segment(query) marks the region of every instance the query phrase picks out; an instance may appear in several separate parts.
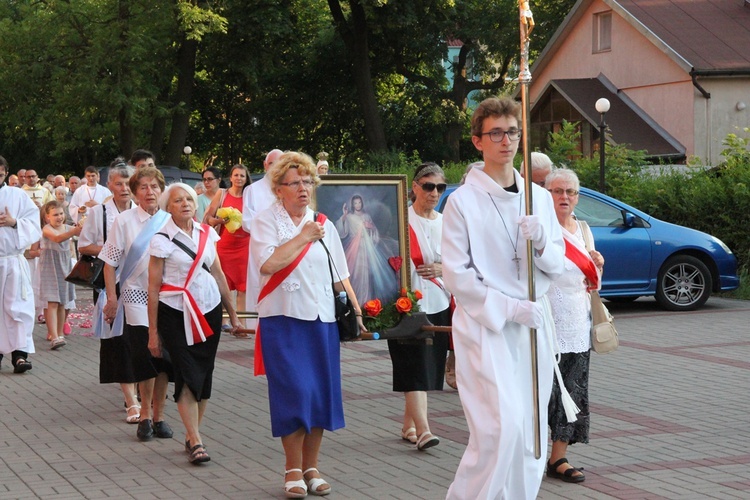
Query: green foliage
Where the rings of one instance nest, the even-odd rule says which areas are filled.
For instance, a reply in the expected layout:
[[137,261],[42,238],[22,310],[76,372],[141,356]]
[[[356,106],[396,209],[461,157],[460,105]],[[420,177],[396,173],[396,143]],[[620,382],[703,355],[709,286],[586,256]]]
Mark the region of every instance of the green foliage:
[[415,149],[410,155],[400,151],[366,153],[362,158],[358,158],[346,164],[348,168],[344,168],[347,173],[389,174],[407,174],[409,177],[422,162],[418,153]]

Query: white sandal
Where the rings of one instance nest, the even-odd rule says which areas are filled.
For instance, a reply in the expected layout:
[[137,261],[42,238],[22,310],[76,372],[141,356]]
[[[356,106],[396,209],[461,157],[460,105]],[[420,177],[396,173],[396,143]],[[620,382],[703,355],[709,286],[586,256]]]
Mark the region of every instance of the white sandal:
[[[309,468],[303,472],[303,478],[307,484],[308,490],[311,495],[319,496],[323,496],[328,495],[331,491],[331,487],[329,483],[320,477],[308,479],[305,478],[305,475],[309,472],[313,471],[319,473],[318,468]],[[318,490],[318,488],[325,485],[329,486],[322,490]]]
[[423,451],[439,444],[439,438],[433,435],[430,431],[426,431],[421,435],[419,437],[416,446],[419,451]]
[[[290,481],[285,481],[284,487],[285,493],[287,498],[305,498],[308,492],[307,485],[304,479],[304,472],[303,474],[303,478],[298,480]],[[286,470],[284,475],[294,472],[302,472],[302,470],[298,468]],[[302,492],[296,492],[291,490],[295,488],[299,488],[305,491]]]
[[[132,415],[127,415],[126,418],[126,422],[130,424],[135,424],[139,423],[140,419],[140,412],[136,413],[138,414]],[[129,413],[131,409],[136,408],[140,410],[141,406],[139,404],[135,404],[131,406],[126,408],[126,413]]]

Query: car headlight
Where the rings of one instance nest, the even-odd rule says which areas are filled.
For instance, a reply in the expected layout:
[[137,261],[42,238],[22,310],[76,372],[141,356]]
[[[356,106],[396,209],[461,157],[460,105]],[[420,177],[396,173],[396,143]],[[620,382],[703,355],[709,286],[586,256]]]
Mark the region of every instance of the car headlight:
[[713,236],[712,235],[713,240],[720,246],[729,254],[731,254],[733,253],[729,247],[722,241],[720,239]]

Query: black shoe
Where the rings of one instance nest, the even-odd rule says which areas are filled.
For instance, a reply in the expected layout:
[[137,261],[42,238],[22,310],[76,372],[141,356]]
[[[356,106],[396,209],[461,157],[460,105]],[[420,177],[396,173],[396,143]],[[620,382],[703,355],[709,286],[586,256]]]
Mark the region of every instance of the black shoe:
[[137,432],[137,438],[141,441],[147,441],[151,440],[154,436],[154,431],[152,421],[153,420],[147,419],[140,421],[138,425]]
[[32,364],[24,358],[18,358],[14,365],[14,373],[23,373],[28,370],[32,369]]
[[168,439],[173,437],[173,432],[170,426],[164,421],[154,422],[153,429],[157,438],[163,438]]

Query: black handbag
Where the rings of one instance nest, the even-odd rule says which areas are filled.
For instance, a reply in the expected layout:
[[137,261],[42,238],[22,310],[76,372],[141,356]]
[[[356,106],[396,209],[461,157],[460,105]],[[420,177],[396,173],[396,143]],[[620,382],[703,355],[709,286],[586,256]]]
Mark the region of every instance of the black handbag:
[[[332,281],[331,285],[334,296],[335,312],[335,317],[339,332],[340,342],[357,340],[361,333],[357,319],[357,315],[353,305],[346,291],[336,292],[334,285],[333,270],[335,269],[340,282],[342,281],[333,261],[330,253],[322,239],[319,240],[326,252],[328,257],[329,269]],[[317,213],[315,218],[317,220]]]
[[[66,281],[83,287],[101,290],[105,289],[105,283],[103,269],[105,263],[97,257],[88,255],[81,255],[69,274],[65,279]],[[103,220],[103,240],[106,241],[106,207],[102,204]]]
[[88,255],[81,255],[73,268],[65,280],[79,286],[101,290],[105,288],[103,269],[105,263],[96,257]]

